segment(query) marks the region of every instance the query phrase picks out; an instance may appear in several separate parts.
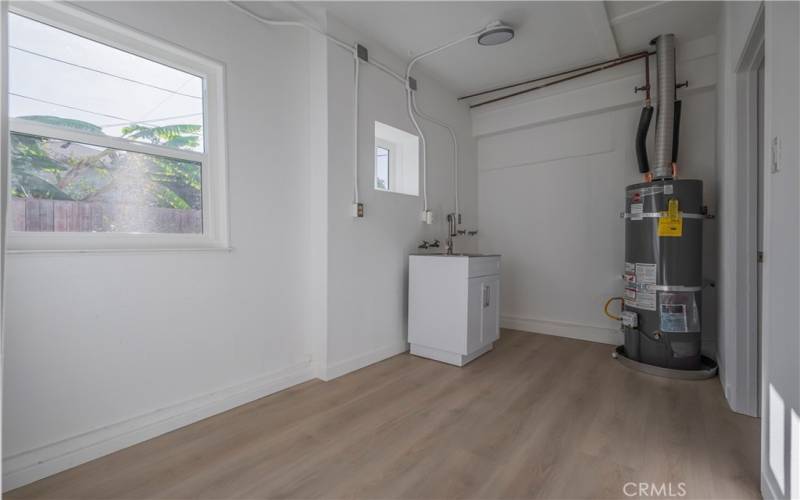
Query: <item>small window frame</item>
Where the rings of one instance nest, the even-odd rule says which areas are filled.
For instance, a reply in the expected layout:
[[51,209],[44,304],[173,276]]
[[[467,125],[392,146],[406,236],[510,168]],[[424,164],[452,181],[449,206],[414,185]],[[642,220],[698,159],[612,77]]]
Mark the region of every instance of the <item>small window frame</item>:
[[419,137],[404,130],[379,121],[375,121],[374,146],[389,150],[389,185],[387,189],[377,188],[377,155],[373,156],[374,169],[373,174],[373,186],[376,191],[398,195],[419,197],[419,178],[420,174],[419,163]]
[[377,169],[377,150],[375,154],[374,177],[374,189],[385,192],[392,192],[391,186],[394,184],[392,176],[396,174],[397,169],[396,168],[397,156],[399,153],[399,149],[396,144],[387,141],[376,137],[375,142],[375,149],[380,148],[386,150],[388,153],[387,187],[385,189],[378,187],[377,182],[378,178]]
[[203,152],[183,150],[133,141],[128,139],[104,136],[12,118],[9,119],[9,132],[48,137],[148,154],[201,162],[203,234],[84,232],[37,232],[9,231],[7,245],[10,253],[53,252],[210,250],[229,249],[229,239],[226,127],[224,105],[224,90],[225,68],[223,64],[131,28],[87,12],[80,8],[57,2],[47,3],[30,2],[9,5],[9,12],[25,17],[202,78],[203,82]]

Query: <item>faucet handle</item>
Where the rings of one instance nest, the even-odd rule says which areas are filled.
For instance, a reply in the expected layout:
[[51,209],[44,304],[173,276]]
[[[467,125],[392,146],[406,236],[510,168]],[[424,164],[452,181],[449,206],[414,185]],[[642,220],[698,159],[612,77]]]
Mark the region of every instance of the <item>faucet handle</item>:
[[429,245],[432,248],[436,248],[440,247],[440,241],[437,239],[435,239],[434,242]]
[[474,236],[478,234],[478,230],[471,230],[467,232],[470,236]]
[[459,235],[463,235],[466,234],[466,230],[457,230],[457,234]]
[[426,249],[429,247],[429,243],[425,240],[423,240],[421,244],[418,247],[418,249]]

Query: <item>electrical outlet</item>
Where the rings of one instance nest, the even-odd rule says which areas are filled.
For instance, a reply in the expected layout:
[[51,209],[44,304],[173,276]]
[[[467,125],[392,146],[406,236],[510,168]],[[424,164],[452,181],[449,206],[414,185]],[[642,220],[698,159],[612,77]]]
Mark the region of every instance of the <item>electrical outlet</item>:
[[352,206],[352,216],[355,218],[363,218],[364,216],[364,204],[362,203],[354,203]]
[[427,210],[422,212],[421,220],[426,224],[430,224],[429,225],[433,223],[433,216],[431,211]]

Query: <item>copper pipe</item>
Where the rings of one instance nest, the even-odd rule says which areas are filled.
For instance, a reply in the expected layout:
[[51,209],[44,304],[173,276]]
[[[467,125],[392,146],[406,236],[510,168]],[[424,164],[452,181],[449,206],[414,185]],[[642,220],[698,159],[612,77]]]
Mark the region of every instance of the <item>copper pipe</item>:
[[536,82],[553,78],[599,66],[616,60],[620,58],[614,58],[616,59],[591,64],[549,75],[500,87],[482,91],[472,94],[460,97],[456,100],[463,100],[478,96],[496,92],[528,84],[536,83]]
[[458,100],[462,100],[504,90],[553,78],[595,67],[625,59],[640,54],[641,53],[632,54],[596,63],[583,66],[537,78],[504,86],[482,91],[472,94],[464,96],[458,98]]
[[[560,83],[608,69],[630,62],[643,58],[648,58],[651,53],[646,51],[633,54],[601,63],[600,66],[596,65],[588,66],[594,69],[592,69],[534,87],[471,105],[470,108],[476,108],[481,106],[524,94]],[[535,81],[538,81],[553,78],[559,74],[540,78]],[[581,69],[559,73],[564,74],[573,73]],[[493,89],[495,90],[483,92],[486,93],[502,90],[500,89]]]

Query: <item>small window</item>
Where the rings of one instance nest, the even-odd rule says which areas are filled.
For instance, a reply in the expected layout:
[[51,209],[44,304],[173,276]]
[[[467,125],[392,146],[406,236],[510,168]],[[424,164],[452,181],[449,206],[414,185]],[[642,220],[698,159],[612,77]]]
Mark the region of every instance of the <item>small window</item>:
[[375,126],[375,177],[374,188],[378,190],[405,194],[417,196],[419,191],[419,141],[417,136],[376,121]]
[[33,250],[170,246],[227,246],[225,230],[222,122],[219,102],[221,67],[155,41],[150,43],[116,25],[75,13],[72,17],[67,7],[35,6],[31,12],[27,8],[9,14],[9,40],[10,204],[11,249]]

